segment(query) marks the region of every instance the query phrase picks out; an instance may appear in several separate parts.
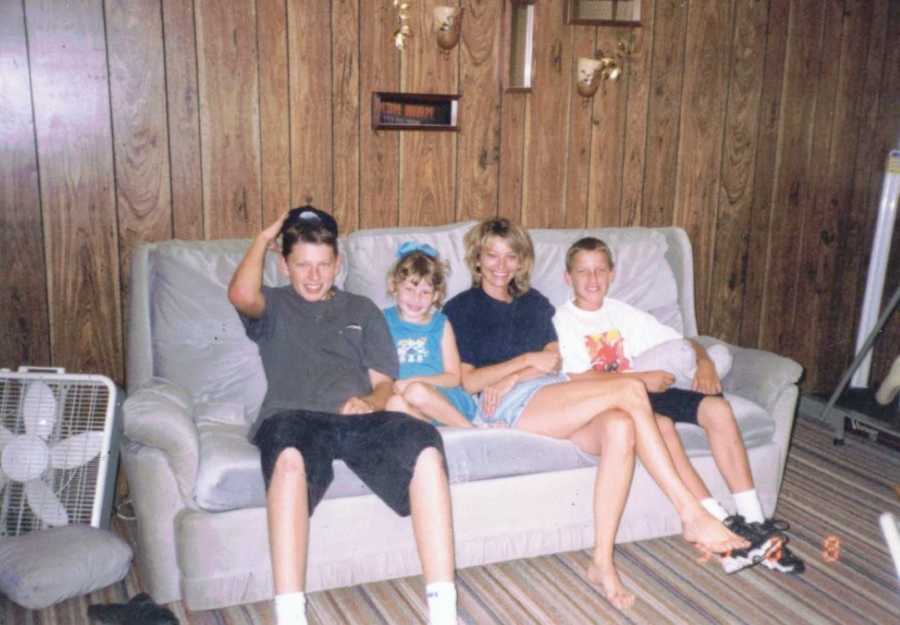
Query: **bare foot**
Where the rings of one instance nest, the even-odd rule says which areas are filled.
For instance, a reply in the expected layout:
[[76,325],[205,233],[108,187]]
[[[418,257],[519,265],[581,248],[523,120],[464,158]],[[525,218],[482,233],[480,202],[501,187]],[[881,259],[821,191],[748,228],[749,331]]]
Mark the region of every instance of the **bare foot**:
[[587,572],[588,579],[596,585],[601,587],[610,603],[619,610],[623,610],[629,608],[634,604],[635,596],[624,587],[614,566],[601,567],[593,562]]
[[698,506],[698,509],[682,521],[683,525],[683,537],[689,542],[697,544],[713,553],[722,554],[734,549],[746,548],[749,544],[746,540],[727,529],[722,523]]

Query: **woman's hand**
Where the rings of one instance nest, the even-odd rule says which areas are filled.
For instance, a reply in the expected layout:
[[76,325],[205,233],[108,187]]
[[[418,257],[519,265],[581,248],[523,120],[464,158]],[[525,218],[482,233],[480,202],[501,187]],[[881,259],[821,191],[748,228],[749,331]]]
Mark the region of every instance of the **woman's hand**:
[[707,395],[722,393],[721,383],[712,361],[708,359],[698,360],[696,372],[693,380],[692,387],[693,390]]
[[526,354],[526,362],[528,366],[548,374],[558,373],[561,365],[560,355],[558,351],[545,350],[537,352],[530,352]]
[[674,375],[666,371],[658,370],[639,373],[641,379],[645,384],[649,392],[659,393],[665,391],[674,383],[675,379]]
[[504,378],[494,384],[487,387],[482,391],[480,400],[482,411],[486,417],[492,417],[501,400],[515,385],[518,380],[518,376],[512,375]]

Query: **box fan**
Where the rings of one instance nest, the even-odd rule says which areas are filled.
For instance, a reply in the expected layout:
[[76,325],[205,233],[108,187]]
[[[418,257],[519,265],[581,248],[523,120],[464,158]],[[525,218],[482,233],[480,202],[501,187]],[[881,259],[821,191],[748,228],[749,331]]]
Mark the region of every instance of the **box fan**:
[[0,536],[15,536],[39,529],[70,524],[87,524],[97,527],[108,527],[115,482],[119,434],[116,427],[116,386],[105,376],[66,374],[63,369],[30,368],[22,367],[16,372],[0,369]]

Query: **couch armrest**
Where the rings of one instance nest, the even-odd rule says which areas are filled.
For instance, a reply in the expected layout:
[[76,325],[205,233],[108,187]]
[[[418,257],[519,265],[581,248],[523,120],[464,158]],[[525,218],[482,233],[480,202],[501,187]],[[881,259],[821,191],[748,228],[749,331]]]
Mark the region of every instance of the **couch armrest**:
[[767,351],[731,345],[707,336],[695,337],[705,348],[716,343],[724,344],[733,354],[733,364],[730,372],[722,381],[724,390],[754,401],[771,413],[782,392],[788,387],[798,384],[803,368],[795,361]]
[[132,442],[162,451],[171,469],[182,498],[187,502],[192,500],[199,459],[199,434],[193,418],[193,404],[187,392],[168,381],[155,378],[134,391],[123,404],[124,436]]

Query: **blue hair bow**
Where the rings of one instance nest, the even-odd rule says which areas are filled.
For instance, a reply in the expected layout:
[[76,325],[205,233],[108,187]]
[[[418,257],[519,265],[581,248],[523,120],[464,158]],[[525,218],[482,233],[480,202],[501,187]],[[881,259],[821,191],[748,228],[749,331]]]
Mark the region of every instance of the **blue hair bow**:
[[412,241],[407,241],[400,245],[396,253],[396,258],[401,259],[410,254],[416,252],[420,252],[431,258],[436,258],[438,254],[438,251],[430,245],[426,243],[419,243]]

